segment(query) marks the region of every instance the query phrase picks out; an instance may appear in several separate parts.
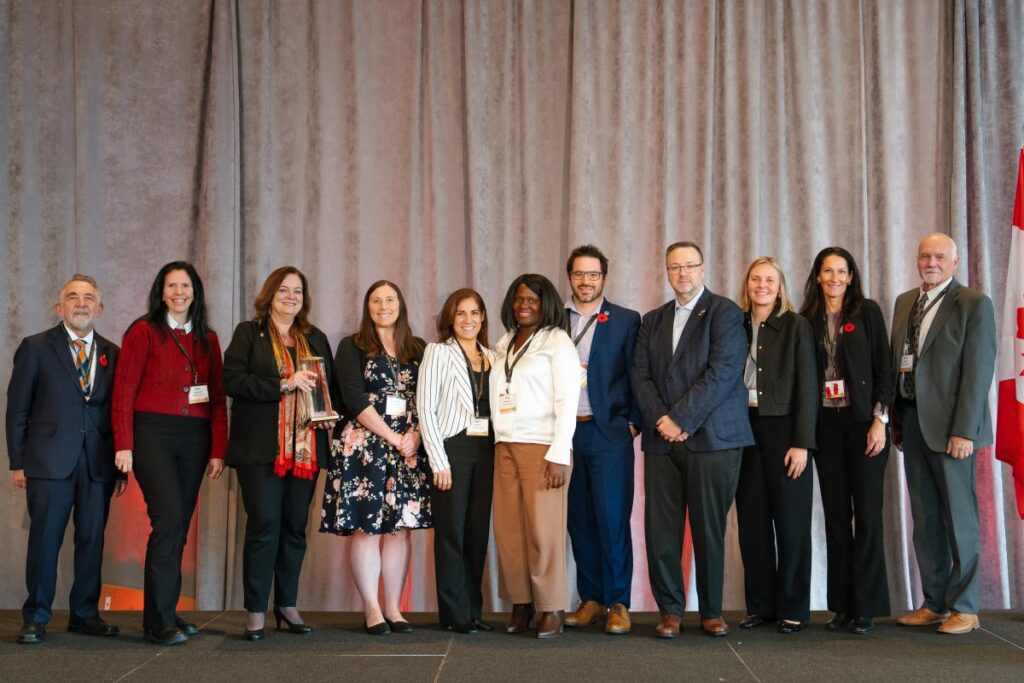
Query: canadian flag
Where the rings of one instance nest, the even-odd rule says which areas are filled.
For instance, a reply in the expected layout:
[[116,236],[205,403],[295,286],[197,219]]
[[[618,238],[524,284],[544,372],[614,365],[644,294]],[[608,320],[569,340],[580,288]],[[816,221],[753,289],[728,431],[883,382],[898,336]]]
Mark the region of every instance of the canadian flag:
[[996,438],[996,457],[1012,467],[1019,515],[1024,519],[1024,147],[1020,152],[1013,218],[1010,256],[1008,265],[999,368],[998,403]]

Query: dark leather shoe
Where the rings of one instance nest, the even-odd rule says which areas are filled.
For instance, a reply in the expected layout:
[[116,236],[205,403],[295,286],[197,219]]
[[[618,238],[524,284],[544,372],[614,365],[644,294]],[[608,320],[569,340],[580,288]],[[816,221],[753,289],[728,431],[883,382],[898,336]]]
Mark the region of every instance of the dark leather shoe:
[[711,617],[713,618],[703,619],[701,623],[703,632],[709,636],[718,637],[729,635],[729,628],[725,621],[720,617]]
[[365,632],[370,635],[379,636],[387,635],[391,634],[391,630],[386,622],[381,622],[369,627],[365,621],[364,622],[363,627]]
[[679,615],[672,615],[670,614],[661,616],[661,621],[655,629],[655,635],[659,638],[673,639],[678,637],[682,629],[681,618]]
[[108,624],[98,617],[92,617],[84,620],[70,618],[67,628],[67,632],[72,632],[95,636],[113,636],[119,633],[118,627],[113,625]]
[[178,645],[187,642],[188,636],[182,631],[176,627],[169,627],[157,633],[146,632],[146,637],[148,641],[156,645],[167,646]]
[[739,622],[739,628],[748,630],[759,627],[769,622],[769,620],[757,615],[747,615],[743,620]]
[[303,635],[310,633],[314,629],[303,622],[290,622],[279,606],[274,606],[273,612],[276,620],[276,628],[278,631],[282,630],[281,622],[283,621],[286,625],[286,629],[289,633]]
[[265,627],[260,628],[251,630],[247,628],[244,632],[244,637],[247,641],[254,642],[264,639],[265,635]]
[[852,633],[860,635],[866,634],[874,631],[874,619],[871,617],[857,617],[852,620],[847,629]]
[[777,626],[777,631],[782,634],[788,634],[797,633],[802,630],[802,622],[798,621],[783,620],[779,620]]
[[38,623],[26,622],[20,629],[17,640],[17,644],[38,644],[43,642],[46,637],[46,625]]
[[180,617],[176,616],[175,623],[176,627],[188,636],[193,636],[199,634],[199,629],[196,624],[186,621]]
[[833,616],[825,625],[825,628],[829,630],[843,630],[849,627],[851,620],[852,619],[842,612],[836,612]]
[[514,604],[513,609],[505,629],[507,634],[514,634],[527,631],[532,626],[535,613],[535,609],[533,603],[527,603],[525,604]]
[[493,627],[488,623],[478,618],[474,618],[470,620],[475,627],[480,631],[484,631],[489,632],[493,630]]
[[450,631],[465,634],[478,634],[478,629],[472,620],[460,623],[446,624],[445,628]]
[[413,628],[410,623],[404,620],[399,620],[393,622],[385,618],[385,622],[389,628],[393,633],[407,634],[413,632]]
[[549,612],[543,612],[539,621],[537,637],[541,639],[553,638],[561,634],[564,629],[564,610],[557,610]]

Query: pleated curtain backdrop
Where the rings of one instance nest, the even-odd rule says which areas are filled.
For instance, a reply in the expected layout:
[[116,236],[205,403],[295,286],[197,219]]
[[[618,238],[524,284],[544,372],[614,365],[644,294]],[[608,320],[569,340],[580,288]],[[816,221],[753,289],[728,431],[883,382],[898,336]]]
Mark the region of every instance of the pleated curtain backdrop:
[[[988,293],[1002,312],[1017,155],[1024,113],[1024,4],[1018,0],[887,0],[464,1],[78,0],[0,0],[0,229],[7,247],[0,258],[9,304],[0,308],[0,336],[11,354],[21,337],[52,326],[55,290],[75,270],[94,275],[104,288],[103,334],[116,340],[144,308],[146,292],[160,264],[180,257],[194,261],[205,281],[212,321],[225,344],[270,269],[289,262],[310,277],[314,320],[335,344],[358,325],[364,288],[379,277],[403,287],[415,333],[431,339],[436,314],[447,293],[465,284],[479,289],[490,307],[492,337],[504,288],[519,272],[543,272],[567,294],[563,259],[576,243],[596,243],[612,258],[606,296],[643,313],[671,297],[663,275],[663,247],[682,238],[704,245],[710,289],[736,298],[748,262],[765,253],[781,259],[797,299],[815,252],[832,243],[848,247],[859,261],[867,291],[889,316],[896,294],[915,285],[917,240],[931,231],[949,232],[960,244],[960,279]],[[185,588],[202,609],[241,608],[240,553],[245,514],[232,476],[204,484]],[[1020,607],[1024,598],[1024,541],[1009,471],[987,449],[979,453],[978,488],[982,519],[982,607]],[[361,605],[349,575],[346,540],[318,534],[319,494],[312,510],[299,607],[357,611]],[[902,459],[894,450],[886,480],[886,547],[893,610],[908,609],[920,600]],[[135,484],[112,505],[103,575],[108,584],[139,587],[148,522]],[[0,494],[0,609],[22,603],[27,521],[23,492],[3,484]],[[410,610],[434,610],[431,532],[415,532]],[[655,610],[646,579],[640,485],[634,510],[634,609]],[[733,520],[728,533],[725,608],[743,610],[742,572]],[[825,609],[824,528],[816,498],[812,608]],[[62,556],[58,606],[64,606],[72,572],[70,547]],[[485,587],[489,608],[501,609],[493,553]],[[637,450],[637,483],[642,483],[643,455]],[[0,382],[10,379],[9,362],[0,364]]]

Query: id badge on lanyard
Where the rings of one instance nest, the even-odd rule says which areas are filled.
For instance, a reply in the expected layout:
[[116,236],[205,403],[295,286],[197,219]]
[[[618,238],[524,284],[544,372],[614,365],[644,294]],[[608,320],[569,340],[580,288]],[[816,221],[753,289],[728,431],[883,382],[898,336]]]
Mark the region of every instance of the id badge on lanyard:
[[839,379],[840,380],[826,381],[824,387],[824,395],[826,399],[840,399],[845,397],[845,380]]
[[401,417],[406,415],[407,405],[406,399],[402,397],[393,395],[388,395],[386,398],[385,412],[387,416],[396,417]]

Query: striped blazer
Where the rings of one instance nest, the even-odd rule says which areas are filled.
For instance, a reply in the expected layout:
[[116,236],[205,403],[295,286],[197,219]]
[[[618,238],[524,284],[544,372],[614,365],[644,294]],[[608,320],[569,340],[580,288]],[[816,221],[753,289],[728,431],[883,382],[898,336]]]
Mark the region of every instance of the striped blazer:
[[[467,371],[465,359],[456,339],[452,338],[446,342],[427,344],[419,369],[417,392],[417,405],[422,441],[427,453],[431,470],[435,472],[449,469],[450,465],[444,446],[444,441],[466,429],[474,417],[473,398],[473,388]],[[484,346],[483,351],[489,366],[493,367],[495,354]]]

